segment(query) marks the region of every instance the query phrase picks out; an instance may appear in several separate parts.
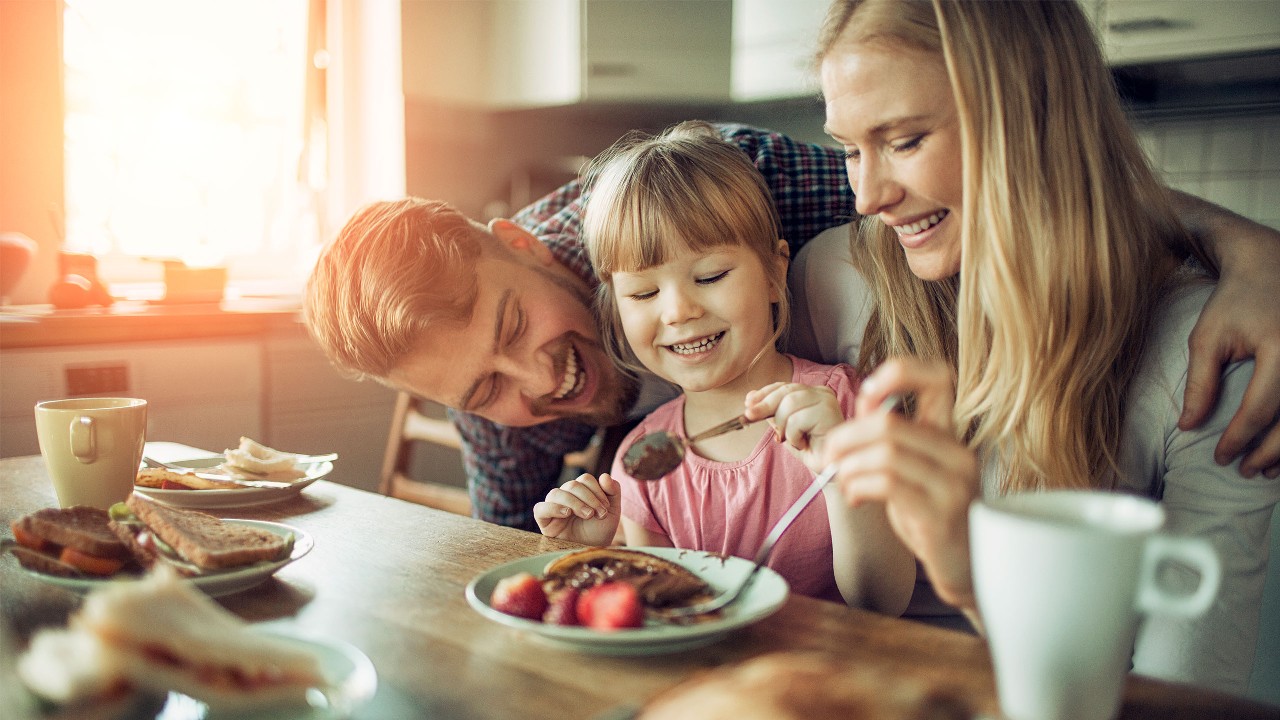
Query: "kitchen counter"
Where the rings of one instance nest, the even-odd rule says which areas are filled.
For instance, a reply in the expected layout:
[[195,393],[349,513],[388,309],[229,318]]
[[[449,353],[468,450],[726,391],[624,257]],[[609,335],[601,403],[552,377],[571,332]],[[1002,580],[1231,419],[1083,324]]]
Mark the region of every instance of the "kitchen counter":
[[59,311],[50,305],[17,305],[0,307],[0,350],[9,349],[104,344],[125,342],[260,335],[283,325],[297,325],[300,318],[300,304],[297,298],[245,298],[224,300],[220,303],[188,304],[171,304],[143,301],[119,301],[111,306]]

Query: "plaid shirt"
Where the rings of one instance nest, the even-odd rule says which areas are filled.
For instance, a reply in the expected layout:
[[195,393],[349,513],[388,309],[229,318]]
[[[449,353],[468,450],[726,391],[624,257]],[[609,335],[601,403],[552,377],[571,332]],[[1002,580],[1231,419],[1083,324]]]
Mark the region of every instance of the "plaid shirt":
[[[564,454],[585,448],[596,428],[577,421],[557,420],[530,427],[506,427],[470,414],[450,411],[450,416],[461,433],[463,460],[469,480],[469,491],[476,516],[490,522],[537,531],[531,508],[559,482]],[[739,125],[717,125],[723,137],[741,147],[756,163],[772,193],[793,256],[806,241],[828,228],[851,220],[854,200],[846,178],[843,154],[837,149],[796,142],[780,134]],[[560,188],[515,215],[511,220],[528,229],[550,248],[557,260],[595,287],[597,282],[579,237],[583,200],[576,180]]]

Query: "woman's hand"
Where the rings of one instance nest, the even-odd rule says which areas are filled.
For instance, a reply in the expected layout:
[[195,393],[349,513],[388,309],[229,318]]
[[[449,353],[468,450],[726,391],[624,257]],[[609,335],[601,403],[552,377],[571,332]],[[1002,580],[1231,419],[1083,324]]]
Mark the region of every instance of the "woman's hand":
[[[897,536],[921,562],[940,598],[976,617],[970,565],[967,509],[979,492],[979,464],[975,453],[957,440],[953,427],[954,381],[949,368],[906,358],[887,361],[863,382],[857,401],[857,416],[827,433],[822,454],[824,461],[837,464],[836,484],[845,501],[855,507],[866,502],[883,502],[890,525]],[[913,419],[878,410],[887,397],[894,395],[914,395],[916,405]]]
[[549,492],[545,501],[534,504],[534,517],[542,533],[547,536],[597,546],[609,545],[613,540],[620,521],[620,485],[606,472],[598,480],[590,474],[584,474]]
[[770,423],[778,439],[786,442],[814,473],[819,473],[825,466],[820,452],[826,434],[844,420],[836,395],[830,388],[778,382],[747,393],[745,400],[745,415],[749,420],[772,416]]

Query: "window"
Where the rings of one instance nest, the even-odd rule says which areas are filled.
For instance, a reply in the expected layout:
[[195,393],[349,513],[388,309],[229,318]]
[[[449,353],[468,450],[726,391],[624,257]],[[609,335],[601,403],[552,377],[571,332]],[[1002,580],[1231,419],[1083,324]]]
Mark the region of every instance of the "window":
[[171,0],[65,0],[63,47],[65,91],[65,249],[98,256],[100,275],[117,295],[128,294],[128,283],[159,280],[162,260],[179,260],[193,266],[226,265],[233,283],[269,282],[275,289],[298,288],[322,239],[328,143],[324,101],[323,0],[225,0],[221,2],[175,2]]

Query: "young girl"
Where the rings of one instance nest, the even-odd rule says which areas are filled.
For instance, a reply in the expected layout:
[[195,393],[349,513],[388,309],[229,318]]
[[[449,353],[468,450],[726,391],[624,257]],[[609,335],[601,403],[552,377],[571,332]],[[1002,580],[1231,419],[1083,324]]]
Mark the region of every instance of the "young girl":
[[[608,544],[621,523],[627,545],[680,547],[751,558],[779,517],[813,480],[823,434],[851,414],[858,380],[849,365],[820,366],[777,350],[788,316],[787,249],[767,187],[747,156],[702,123],[684,123],[655,138],[628,137],[598,158],[588,172],[591,193],[583,218],[584,242],[601,283],[597,297],[605,342],[616,361],[630,373],[645,369],[680,387],[684,394],[654,411],[621,443],[612,474],[584,475],[550,492],[533,510],[542,533],[589,544]],[[894,538],[881,507],[873,505],[852,509],[833,498],[826,506],[810,505],[777,545],[769,563],[799,593],[899,614],[910,596],[915,561]],[[745,412],[752,419],[773,418],[690,447],[681,466],[657,482],[642,482],[628,476],[619,460],[643,434],[664,430],[686,437]]]

